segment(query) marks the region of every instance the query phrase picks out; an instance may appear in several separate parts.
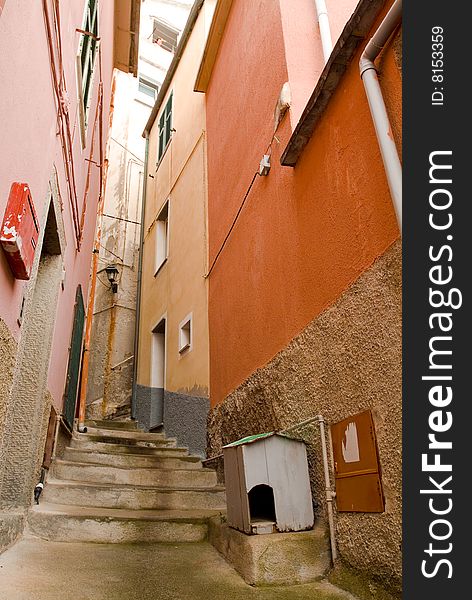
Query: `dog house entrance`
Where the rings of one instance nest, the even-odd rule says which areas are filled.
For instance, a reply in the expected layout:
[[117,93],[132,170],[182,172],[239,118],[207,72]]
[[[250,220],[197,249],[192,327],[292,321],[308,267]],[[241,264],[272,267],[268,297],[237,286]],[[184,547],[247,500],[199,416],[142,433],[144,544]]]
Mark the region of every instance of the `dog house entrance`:
[[273,489],[269,485],[261,484],[254,487],[249,491],[248,496],[251,527],[253,533],[272,533],[275,527],[276,521],[275,505]]

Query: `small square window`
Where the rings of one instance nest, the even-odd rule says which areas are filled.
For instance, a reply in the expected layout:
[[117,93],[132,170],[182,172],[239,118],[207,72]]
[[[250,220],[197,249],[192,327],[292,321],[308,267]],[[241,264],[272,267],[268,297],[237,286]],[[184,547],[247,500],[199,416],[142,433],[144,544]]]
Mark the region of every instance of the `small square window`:
[[157,273],[168,258],[168,245],[169,201],[166,202],[159,213],[156,222],[156,235],[155,258],[155,275]]
[[192,341],[192,318],[190,314],[180,323],[179,330],[179,353],[183,353],[187,350],[191,349]]
[[159,87],[157,83],[149,78],[140,75],[138,79],[138,98],[147,104],[153,105],[158,95]]

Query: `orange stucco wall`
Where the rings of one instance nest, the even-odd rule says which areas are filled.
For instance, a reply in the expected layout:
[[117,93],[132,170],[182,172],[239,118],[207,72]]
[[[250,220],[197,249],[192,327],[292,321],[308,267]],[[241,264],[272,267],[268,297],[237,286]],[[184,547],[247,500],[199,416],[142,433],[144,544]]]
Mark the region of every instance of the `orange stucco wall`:
[[[209,295],[210,359],[210,386],[212,405],[219,403],[259,367],[263,366],[312,320],[335,301],[392,243],[399,234],[372,121],[358,69],[358,51],[295,168],[281,167],[279,159],[291,134],[290,118],[283,121],[272,144],[272,168],[267,178],[256,178],[240,216],[210,276]],[[274,108],[282,85],[287,79],[286,57],[278,2],[264,0],[249,9],[247,1],[235,0],[207,94],[207,110],[209,193],[209,258],[211,264],[229,228],[272,137]],[[387,105],[391,112],[401,114],[401,80],[392,51],[388,49],[382,65],[381,81],[386,81]],[[401,141],[400,118],[394,117],[392,123],[396,140]],[[311,48],[304,41],[300,59]]]

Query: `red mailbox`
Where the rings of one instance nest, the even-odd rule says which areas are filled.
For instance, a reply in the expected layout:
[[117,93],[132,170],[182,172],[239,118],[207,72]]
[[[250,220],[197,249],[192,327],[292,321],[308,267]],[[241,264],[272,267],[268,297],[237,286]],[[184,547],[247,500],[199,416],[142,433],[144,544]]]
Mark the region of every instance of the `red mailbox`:
[[0,232],[0,241],[13,274],[17,279],[28,280],[30,276],[39,234],[39,224],[28,184],[16,182],[12,184],[9,197]]

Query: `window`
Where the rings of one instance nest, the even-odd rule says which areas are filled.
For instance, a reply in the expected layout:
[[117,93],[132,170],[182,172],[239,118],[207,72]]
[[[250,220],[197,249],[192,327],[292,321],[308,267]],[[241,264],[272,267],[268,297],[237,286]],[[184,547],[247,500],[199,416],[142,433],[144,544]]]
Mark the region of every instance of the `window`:
[[158,84],[150,79],[140,75],[139,78],[138,90],[140,94],[143,94],[148,97],[147,99],[154,103],[158,93],[159,89]]
[[179,352],[181,354],[187,350],[191,349],[192,341],[192,315],[188,315],[180,324],[179,329]]
[[152,41],[168,51],[174,53],[177,46],[179,31],[162,19],[154,18],[153,28]]
[[158,163],[164,154],[167,147],[171,138],[172,128],[172,115],[173,93],[171,93],[163,111],[159,120],[159,138],[158,159]]
[[87,0],[85,11],[85,16],[82,29],[85,33],[81,34],[77,58],[77,71],[79,102],[79,110],[81,130],[82,146],[85,147],[85,135],[87,124],[89,110],[95,60],[98,48],[98,0]]
[[169,201],[166,201],[156,220],[156,232],[155,273],[156,275],[167,259],[168,255],[168,225],[169,205]]

